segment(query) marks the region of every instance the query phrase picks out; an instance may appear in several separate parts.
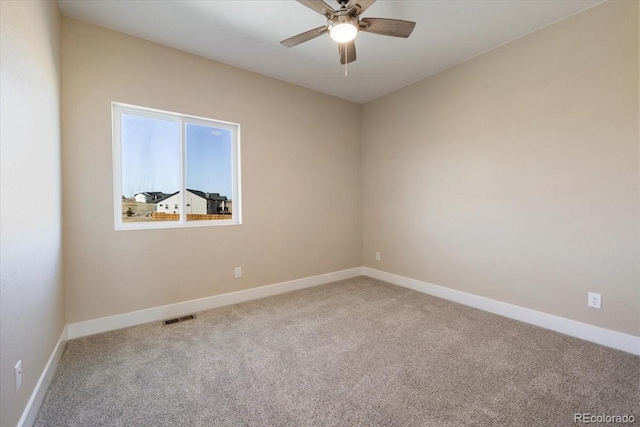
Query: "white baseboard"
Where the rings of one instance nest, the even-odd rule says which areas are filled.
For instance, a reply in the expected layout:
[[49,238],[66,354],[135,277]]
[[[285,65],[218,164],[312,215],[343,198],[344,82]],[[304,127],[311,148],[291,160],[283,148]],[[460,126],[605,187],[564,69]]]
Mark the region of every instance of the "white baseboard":
[[367,267],[363,267],[363,275],[441,298],[541,327],[637,355],[640,355],[640,337],[630,335],[530,309],[455,290]]
[[65,326],[53,351],[41,375],[16,427],[31,427],[35,421],[38,412],[42,403],[47,390],[52,380],[57,367],[64,350],[67,340],[67,326]]
[[177,317],[188,314],[266,297],[337,281],[362,275],[362,267],[349,269],[275,284],[235,292],[198,299],[137,311],[76,323],[68,324],[68,340],[151,322]]

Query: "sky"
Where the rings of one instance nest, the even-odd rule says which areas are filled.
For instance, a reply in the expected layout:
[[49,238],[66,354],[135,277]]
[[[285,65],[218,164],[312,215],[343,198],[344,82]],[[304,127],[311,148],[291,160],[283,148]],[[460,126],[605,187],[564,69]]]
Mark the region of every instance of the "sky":
[[[158,191],[169,194],[180,190],[180,124],[177,122],[128,114],[122,114],[122,189],[124,197],[131,197],[138,193],[148,191]],[[231,199],[232,177],[232,155],[231,130],[187,123],[186,128],[186,188],[207,192],[218,193]]]

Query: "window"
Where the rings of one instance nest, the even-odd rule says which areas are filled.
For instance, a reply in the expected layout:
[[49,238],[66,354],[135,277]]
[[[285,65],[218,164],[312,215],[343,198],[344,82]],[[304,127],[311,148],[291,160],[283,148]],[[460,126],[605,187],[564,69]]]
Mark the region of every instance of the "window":
[[239,124],[231,123],[116,103],[112,103],[113,128],[114,178],[114,222],[116,230],[241,224]]

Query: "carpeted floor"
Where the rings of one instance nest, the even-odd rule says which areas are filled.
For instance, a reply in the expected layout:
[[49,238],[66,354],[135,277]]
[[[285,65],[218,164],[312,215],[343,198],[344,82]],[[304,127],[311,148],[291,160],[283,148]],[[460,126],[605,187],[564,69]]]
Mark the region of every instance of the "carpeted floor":
[[640,357],[631,355],[365,277],[361,277],[200,313],[196,319],[167,326],[158,322],[69,341],[36,420],[35,426],[502,426],[574,426],[574,413],[633,415],[640,424]]

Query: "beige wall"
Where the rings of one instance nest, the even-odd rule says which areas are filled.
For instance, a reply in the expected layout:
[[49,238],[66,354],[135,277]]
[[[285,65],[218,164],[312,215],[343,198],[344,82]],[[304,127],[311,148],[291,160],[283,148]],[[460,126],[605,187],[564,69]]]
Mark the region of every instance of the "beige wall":
[[[66,296],[68,323],[76,322],[361,266],[361,256],[360,105],[355,104],[87,23],[63,17],[62,112]],[[110,102],[114,101],[241,123],[243,224],[238,226],[132,231],[113,230],[111,112]],[[235,266],[243,266],[243,279],[233,279]]]
[[[0,229],[0,426],[16,426],[65,324],[62,271],[60,142],[60,14],[56,2],[16,2],[0,1],[0,78],[1,82],[0,131],[1,150],[0,157],[0,200],[1,218]],[[14,386],[14,365],[22,359],[23,381],[21,389],[16,393]]]
[[[634,335],[640,335],[639,256],[638,81],[638,3],[634,1],[610,1],[367,104],[363,108],[363,265],[435,284]],[[587,308],[587,291],[602,292],[602,311]],[[375,251],[381,251],[382,261],[375,262]]]

